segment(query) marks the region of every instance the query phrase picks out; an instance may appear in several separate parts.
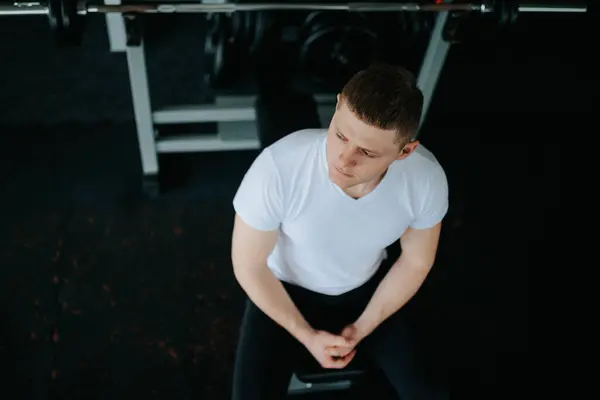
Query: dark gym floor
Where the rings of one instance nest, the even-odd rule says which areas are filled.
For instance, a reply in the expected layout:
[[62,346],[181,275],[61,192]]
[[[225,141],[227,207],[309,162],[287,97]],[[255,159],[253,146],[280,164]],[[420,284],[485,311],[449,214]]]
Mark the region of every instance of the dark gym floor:
[[[82,49],[55,51],[42,18],[3,19],[0,28],[0,74],[3,78],[0,115],[0,283],[0,362],[3,368],[2,387],[6,399],[227,399],[243,296],[232,275],[229,252],[232,217],[231,199],[240,180],[256,153],[251,151],[161,157],[160,164],[170,190],[162,197],[151,201],[140,196],[140,162],[133,122],[126,66],[123,55],[109,52],[102,18],[90,18]],[[591,16],[570,18],[581,22],[562,23],[558,16],[540,16],[524,22],[529,30],[518,39],[492,42],[487,45],[461,44],[452,48],[421,138],[447,169],[452,199],[435,269],[413,302],[424,333],[444,331],[444,341],[432,344],[451,365],[453,399],[521,398],[526,393],[516,387],[528,383],[528,274],[549,255],[535,251],[548,246],[549,235],[544,224],[558,209],[561,168],[561,147],[566,135],[578,134],[591,118],[600,87],[586,40],[592,36]],[[155,29],[148,62],[152,81],[153,102],[156,106],[201,101],[206,94],[201,83],[200,57],[202,42],[200,24],[171,24]]]

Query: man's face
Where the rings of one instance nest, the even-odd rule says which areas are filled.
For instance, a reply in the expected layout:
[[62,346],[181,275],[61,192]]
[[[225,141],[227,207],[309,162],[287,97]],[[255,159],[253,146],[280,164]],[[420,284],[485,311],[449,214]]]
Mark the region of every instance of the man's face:
[[395,131],[381,129],[367,125],[351,112],[341,97],[338,94],[338,106],[330,124],[327,137],[327,160],[329,172],[329,176],[333,183],[344,189],[360,184],[377,180],[387,169],[393,161],[404,158],[417,146],[418,142],[414,141],[406,145],[397,141]]

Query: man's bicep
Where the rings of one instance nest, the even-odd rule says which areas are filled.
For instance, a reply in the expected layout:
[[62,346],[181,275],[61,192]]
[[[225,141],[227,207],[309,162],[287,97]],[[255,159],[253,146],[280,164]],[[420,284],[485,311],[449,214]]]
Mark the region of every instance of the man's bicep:
[[449,209],[449,196],[448,183],[444,171],[440,169],[431,178],[422,198],[422,203],[416,216],[410,225],[411,228],[420,230],[434,227],[442,221]]
[[440,222],[432,227],[421,229],[408,228],[399,241],[402,251],[402,255],[410,260],[410,264],[425,268],[430,268],[434,263],[438,247],[442,223]]
[[232,260],[234,268],[257,267],[261,267],[266,266],[266,262],[276,243],[278,233],[278,229],[265,231],[254,228],[244,221],[240,215],[235,213],[234,227],[232,237]]

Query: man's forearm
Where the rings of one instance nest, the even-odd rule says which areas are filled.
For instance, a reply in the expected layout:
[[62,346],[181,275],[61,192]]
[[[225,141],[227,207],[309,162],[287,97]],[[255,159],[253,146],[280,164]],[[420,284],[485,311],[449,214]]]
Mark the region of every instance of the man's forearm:
[[380,324],[406,304],[416,293],[424,281],[431,268],[431,265],[421,265],[411,264],[409,260],[401,256],[391,268],[380,283],[367,306],[355,324],[361,338],[367,336]]
[[283,285],[266,266],[263,268],[244,268],[234,269],[236,278],[245,292],[255,305],[274,321],[285,329],[299,341],[303,344],[313,331],[312,327],[307,322],[289,296]]

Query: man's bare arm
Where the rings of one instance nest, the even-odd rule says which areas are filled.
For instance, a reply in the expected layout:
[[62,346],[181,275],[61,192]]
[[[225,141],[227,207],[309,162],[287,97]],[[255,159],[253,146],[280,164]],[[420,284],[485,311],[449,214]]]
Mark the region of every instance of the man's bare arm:
[[232,238],[232,260],[235,277],[248,296],[263,312],[293,335],[296,339],[303,343],[313,334],[313,330],[301,314],[289,296],[281,282],[276,278],[267,265],[267,258],[272,251],[276,243],[278,231],[260,231],[248,226],[236,213]]
[[435,260],[441,228],[441,222],[431,228],[418,230],[409,228],[402,237],[400,241],[402,249],[402,254],[389,271],[379,285],[363,313],[355,323],[359,340],[370,334],[376,327],[406,304],[416,293],[429,273]]

